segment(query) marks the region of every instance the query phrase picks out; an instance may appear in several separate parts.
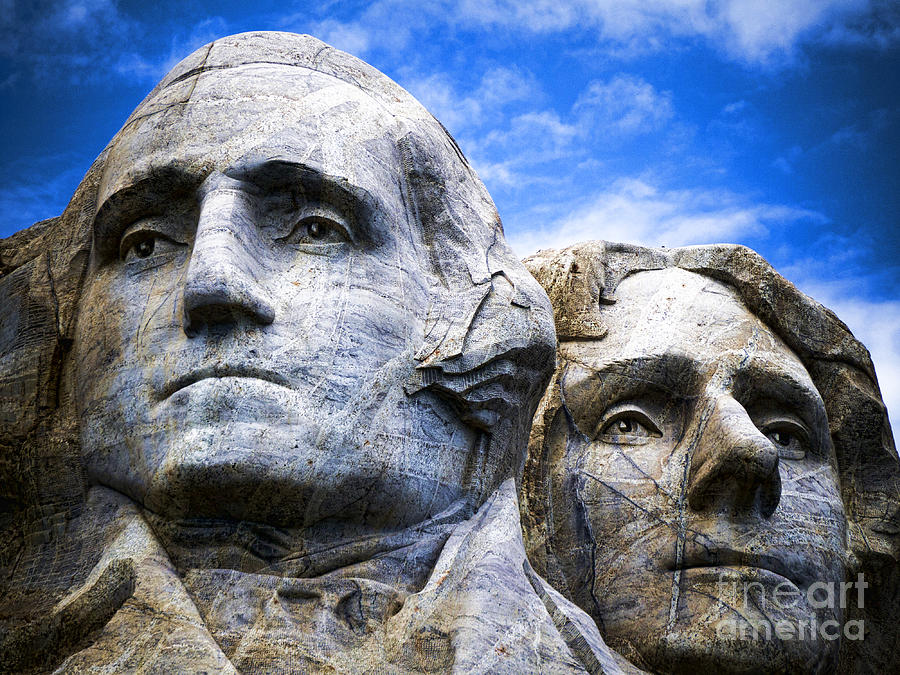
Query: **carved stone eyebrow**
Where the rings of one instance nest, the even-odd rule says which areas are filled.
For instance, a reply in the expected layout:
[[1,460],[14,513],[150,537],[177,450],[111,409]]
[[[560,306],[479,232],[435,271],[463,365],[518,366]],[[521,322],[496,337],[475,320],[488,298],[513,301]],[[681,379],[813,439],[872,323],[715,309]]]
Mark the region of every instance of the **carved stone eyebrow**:
[[[365,242],[378,243],[386,234],[376,224],[387,214],[381,201],[374,194],[342,177],[325,174],[317,167],[290,160],[278,158],[260,161],[243,161],[226,170],[225,175],[250,185],[261,195],[278,190],[288,188],[300,190],[307,197],[330,204],[344,213],[356,236]],[[98,208],[93,224],[94,244],[103,252],[116,244],[121,233],[129,224],[138,218],[159,213],[178,198],[187,198],[201,186],[206,176],[191,172],[176,162],[168,165],[152,168],[105,198]]]
[[802,379],[794,372],[776,361],[751,358],[736,374],[736,378],[745,388],[753,390],[758,398],[774,399],[786,406],[796,409],[809,424],[814,423],[820,414],[824,415],[824,403],[820,394],[813,384]]
[[591,363],[577,357],[567,356],[566,360],[579,366],[589,372],[589,376],[575,386],[578,390],[590,389],[593,393],[589,395],[593,401],[610,401],[651,391],[676,396],[680,398],[695,395],[700,377],[700,366],[691,355],[678,352],[666,352],[659,354],[637,355],[596,363]]
[[175,199],[187,196],[202,182],[202,178],[174,163],[169,165],[153,168],[139,175],[107,197],[99,204],[93,222],[94,245],[102,250],[117,242],[120,234],[131,223],[138,218],[158,213]]
[[224,172],[226,176],[252,185],[262,194],[288,188],[298,190],[306,197],[326,203],[335,208],[347,218],[356,235],[365,241],[375,242],[386,233],[376,226],[381,217],[387,216],[384,204],[375,194],[341,176],[327,174],[318,167],[289,159],[276,157],[257,161],[244,161]]

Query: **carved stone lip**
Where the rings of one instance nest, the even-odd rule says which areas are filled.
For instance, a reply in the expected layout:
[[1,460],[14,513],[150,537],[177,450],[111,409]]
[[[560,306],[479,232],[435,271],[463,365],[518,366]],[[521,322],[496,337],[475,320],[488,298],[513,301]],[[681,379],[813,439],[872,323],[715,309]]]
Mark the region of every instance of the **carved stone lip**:
[[797,570],[790,569],[789,565],[776,556],[743,551],[727,548],[704,550],[687,554],[679,565],[673,560],[669,566],[670,571],[704,568],[739,568],[763,570],[783,578],[800,589],[802,583],[798,578]]
[[285,377],[274,371],[253,366],[238,366],[227,364],[216,364],[196,369],[186,374],[169,381],[162,392],[162,399],[167,399],[178,391],[196,382],[206,379],[215,378],[236,377],[256,379],[270,382],[286,388],[291,388],[288,381]]

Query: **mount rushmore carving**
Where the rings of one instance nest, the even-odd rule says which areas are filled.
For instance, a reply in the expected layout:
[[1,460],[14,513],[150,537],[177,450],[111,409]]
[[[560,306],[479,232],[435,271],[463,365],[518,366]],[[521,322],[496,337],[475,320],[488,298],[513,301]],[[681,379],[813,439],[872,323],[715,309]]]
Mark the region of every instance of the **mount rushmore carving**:
[[[136,109],[87,173],[64,213],[0,242],[0,471],[2,476],[0,672],[695,672],[714,666],[722,672],[895,672],[900,468],[869,354],[831,313],[804,296],[749,250],[731,245],[664,250],[595,242],[518,260],[504,240],[500,219],[486,190],[447,131],[403,89],[368,65],[309,36],[259,32],[218,39],[178,63]],[[810,621],[837,626],[837,638],[759,635],[760,625]],[[849,586],[865,579],[865,603],[822,604],[809,589]],[[759,603],[790,589],[798,600],[787,609]],[[864,624],[864,640],[844,629]],[[754,582],[751,606],[740,593]]]

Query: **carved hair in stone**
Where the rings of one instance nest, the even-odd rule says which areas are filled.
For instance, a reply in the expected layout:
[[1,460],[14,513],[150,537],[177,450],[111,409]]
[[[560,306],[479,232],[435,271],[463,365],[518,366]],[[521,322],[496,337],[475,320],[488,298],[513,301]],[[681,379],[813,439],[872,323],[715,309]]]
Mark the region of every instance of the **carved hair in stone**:
[[250,672],[265,670],[410,671],[508,667],[582,672],[604,661],[609,673],[629,666],[606,649],[587,616],[540,581],[524,561],[514,482],[522,467],[530,421],[554,362],[553,326],[548,298],[507,246],[492,200],[450,136],[409,94],[373,68],[306,35],[249,33],[217,40],[181,61],[140,104],[90,169],[64,213],[0,242],[0,347],[0,439],[4,489],[0,657],[13,669]]
[[868,352],[832,313],[802,294],[754,252],[740,246],[720,245],[666,250],[600,241],[532,255],[525,263],[548,292],[554,307],[559,342],[557,371],[537,411],[521,495],[526,547],[535,569],[594,618],[608,643],[642,667],[656,673],[747,672],[874,673],[898,672],[897,633],[900,605],[898,590],[900,470],[889,423]]

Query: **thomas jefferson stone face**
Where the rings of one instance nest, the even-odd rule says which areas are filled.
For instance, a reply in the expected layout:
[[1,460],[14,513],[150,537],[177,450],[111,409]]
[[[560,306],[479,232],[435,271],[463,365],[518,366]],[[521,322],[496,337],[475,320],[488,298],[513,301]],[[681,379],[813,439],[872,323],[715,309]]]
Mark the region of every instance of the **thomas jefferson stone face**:
[[[426,255],[404,199],[394,118],[358,88],[323,74],[296,67],[250,64],[200,76],[187,103],[163,107],[169,88],[144,104],[110,150],[99,194],[93,258],[80,311],[76,345],[76,396],[90,477],[167,516],[222,517],[301,525],[336,517],[374,525],[419,522],[465,495],[465,462],[477,438],[448,408],[428,394],[409,399],[401,388],[412,372],[428,306]],[[158,110],[142,118],[142,109]]]
[[676,269],[638,273],[623,280],[615,292],[616,303],[600,312],[609,332],[603,340],[562,342],[560,392],[572,421],[559,421],[549,430],[552,522],[550,536],[579,544],[574,552],[559,551],[572,595],[594,616],[611,645],[639,657],[658,672],[756,672],[760,669],[810,673],[833,667],[839,641],[808,639],[740,639],[732,629],[722,631],[723,621],[737,627],[786,621],[792,624],[841,620],[841,609],[819,608],[807,600],[807,591],[814,582],[835,583],[845,580],[847,530],[824,406],[807,372],[793,352],[741,303],[733,289],[706,277]]

